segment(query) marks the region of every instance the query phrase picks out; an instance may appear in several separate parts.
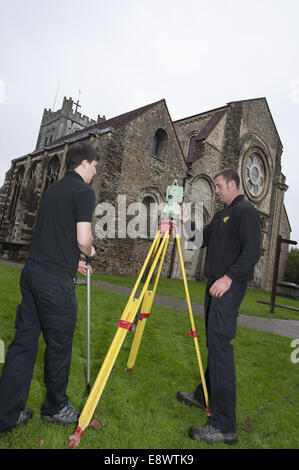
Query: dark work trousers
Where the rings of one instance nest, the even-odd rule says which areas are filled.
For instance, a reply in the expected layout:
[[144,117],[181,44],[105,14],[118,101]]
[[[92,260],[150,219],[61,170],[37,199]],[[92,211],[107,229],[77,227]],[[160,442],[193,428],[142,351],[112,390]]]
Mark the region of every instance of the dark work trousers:
[[[213,282],[209,281],[207,284],[205,298],[205,313],[206,335],[208,354],[207,369],[206,367],[205,375],[209,398],[210,411],[214,414],[207,420],[211,425],[223,432],[232,433],[236,432],[236,379],[233,348],[231,341],[236,334],[238,310],[246,292],[246,281],[233,281],[229,290],[220,298],[210,297],[209,290]],[[200,383],[193,395],[200,401],[204,401],[204,396],[201,384]]]
[[56,413],[69,401],[66,392],[71,361],[72,343],[77,314],[77,302],[75,294],[75,280],[48,272],[35,262],[28,260],[22,271],[20,281],[20,287],[22,295],[22,303],[18,305],[15,323],[16,332],[13,340],[8,349],[0,382],[0,431],[4,430],[15,425],[21,411],[25,408],[37,354],[40,332],[42,332],[46,346],[44,357],[44,379],[46,387],[46,397],[41,413],[51,415]]

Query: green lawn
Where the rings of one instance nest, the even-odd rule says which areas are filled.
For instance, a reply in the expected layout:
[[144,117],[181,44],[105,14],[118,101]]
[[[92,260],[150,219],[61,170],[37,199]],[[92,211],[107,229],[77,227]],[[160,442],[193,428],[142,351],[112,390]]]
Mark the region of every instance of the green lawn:
[[[193,339],[187,336],[190,326],[188,314],[178,311],[154,305],[144,333],[134,370],[126,372],[126,364],[134,333],[128,333],[102,395],[94,416],[102,422],[104,430],[86,429],[81,440],[80,449],[217,449],[228,448],[224,444],[210,445],[188,439],[189,426],[202,425],[207,421],[204,412],[178,403],[175,398],[178,390],[192,392],[200,379]],[[234,341],[237,375],[237,417],[239,443],[229,448],[242,449],[284,449],[299,448],[298,392],[299,388],[298,364],[293,364],[290,359],[291,352],[290,339],[238,326],[238,334]],[[33,419],[24,427],[19,427],[0,439],[0,449],[59,449],[68,447],[68,435],[74,432],[75,426],[64,427],[43,423],[40,418],[40,409],[45,396],[43,377],[43,357],[44,345],[42,337],[27,406],[34,410]],[[91,286],[91,377],[95,379],[117,329],[117,324],[126,303],[127,297]],[[77,285],[79,311],[74,340],[72,364],[68,392],[72,404],[81,410],[87,398],[86,387],[86,286]],[[14,336],[14,317],[17,303],[21,300],[18,282],[21,270],[0,265],[0,337],[7,347]],[[161,280],[160,294],[184,297],[183,291],[179,291],[179,281]],[[195,317],[199,338],[199,344],[204,365],[206,360],[204,321],[201,317]],[[190,283],[191,301],[202,302],[203,285]],[[132,288],[134,281],[130,278],[122,278],[122,283]]]
[[[270,306],[268,305],[258,303],[257,300],[270,301],[270,293],[260,290],[247,288],[247,293],[240,307],[239,313],[248,315],[268,317],[269,318],[275,318],[299,320],[299,312],[278,307],[275,307],[274,314],[269,313]],[[185,299],[185,292],[183,282],[182,280],[174,279],[165,279],[161,278],[159,282],[157,293],[158,294],[181,299]],[[132,288],[137,278],[136,276],[121,276],[111,275],[111,276],[95,273],[92,279]],[[188,287],[190,292],[191,302],[203,304],[204,302],[205,290],[205,283],[194,281],[188,281]],[[276,304],[284,305],[294,307],[299,309],[299,301],[278,296],[276,298]]]

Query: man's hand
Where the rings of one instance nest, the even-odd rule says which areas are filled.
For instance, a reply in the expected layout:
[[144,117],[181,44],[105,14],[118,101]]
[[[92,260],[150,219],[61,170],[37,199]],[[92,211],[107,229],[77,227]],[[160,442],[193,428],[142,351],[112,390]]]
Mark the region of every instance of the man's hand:
[[78,267],[78,272],[79,272],[84,275],[87,276],[87,272],[88,268],[90,270],[90,274],[92,274],[93,271],[91,265],[87,266],[85,261],[81,261],[80,259]]
[[215,281],[209,290],[211,296],[213,297],[220,298],[222,297],[224,293],[228,291],[232,283],[232,282],[231,278],[226,275],[223,276],[216,281]]

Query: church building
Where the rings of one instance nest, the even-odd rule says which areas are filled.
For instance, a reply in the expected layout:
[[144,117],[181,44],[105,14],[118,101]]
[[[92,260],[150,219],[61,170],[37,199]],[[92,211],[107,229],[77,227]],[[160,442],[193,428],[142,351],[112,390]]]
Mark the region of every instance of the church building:
[[[115,208],[115,222],[120,221],[120,204],[125,200],[126,207],[139,202],[149,208],[152,203],[163,204],[167,188],[176,178],[184,190],[184,202],[203,203],[203,221],[207,224],[220,206],[214,194],[213,177],[216,172],[225,167],[235,168],[240,175],[241,191],[256,207],[260,215],[262,226],[261,258],[255,268],[255,277],[251,285],[268,291],[271,287],[275,251],[278,234],[289,239],[291,230],[284,204],[284,195],[288,187],[281,169],[283,147],[266,99],[262,98],[231,102],[219,108],[174,121],[171,117],[164,99],[109,119],[99,115],[96,120],[92,120],[78,112],[79,102],[64,98],[62,108],[54,112],[45,108],[35,150],[31,153],[14,159],[6,175],[4,184],[0,190],[0,255],[16,259],[26,259],[41,197],[50,184],[64,175],[66,153],[71,143],[79,141],[88,142],[97,147],[101,156],[92,186],[95,191],[97,207],[102,207],[103,203],[108,203]],[[95,243],[97,253],[93,263],[96,272],[121,275],[138,274],[153,239],[153,234],[148,232],[146,237],[129,237],[120,233],[121,229],[116,223],[116,237],[97,238]],[[205,249],[194,249],[182,242],[184,261],[188,278],[194,280],[204,280]],[[169,248],[163,268],[163,276],[181,278],[179,260],[173,241]],[[281,254],[279,279],[283,279],[285,269],[287,252]],[[99,220],[99,211],[95,209],[93,229]],[[127,213],[125,223],[129,223],[135,214]]]

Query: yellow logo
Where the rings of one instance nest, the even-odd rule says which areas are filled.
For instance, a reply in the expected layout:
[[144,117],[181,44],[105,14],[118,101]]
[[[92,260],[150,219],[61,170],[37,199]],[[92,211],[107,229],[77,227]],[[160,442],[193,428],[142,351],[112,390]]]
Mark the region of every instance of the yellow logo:
[[223,220],[225,223],[229,220],[229,216],[227,216],[223,218]]

